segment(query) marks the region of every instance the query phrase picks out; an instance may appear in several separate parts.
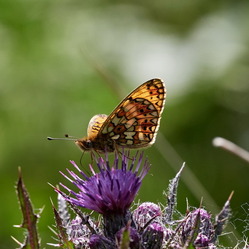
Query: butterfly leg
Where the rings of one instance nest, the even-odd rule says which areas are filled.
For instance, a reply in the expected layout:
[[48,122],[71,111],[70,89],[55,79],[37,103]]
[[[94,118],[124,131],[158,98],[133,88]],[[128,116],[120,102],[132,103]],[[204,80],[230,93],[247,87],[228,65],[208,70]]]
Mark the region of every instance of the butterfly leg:
[[115,142],[114,145],[114,151],[117,152],[117,153],[120,157],[121,160],[123,155],[124,156],[128,159],[131,160],[133,159],[128,155],[130,155],[130,151],[129,149],[127,150],[128,152],[129,153],[125,154],[125,148],[121,147],[120,149],[120,145],[119,147]]
[[83,156],[85,152],[86,151],[82,151],[82,153],[80,159],[80,163],[81,167],[83,167],[82,162]]

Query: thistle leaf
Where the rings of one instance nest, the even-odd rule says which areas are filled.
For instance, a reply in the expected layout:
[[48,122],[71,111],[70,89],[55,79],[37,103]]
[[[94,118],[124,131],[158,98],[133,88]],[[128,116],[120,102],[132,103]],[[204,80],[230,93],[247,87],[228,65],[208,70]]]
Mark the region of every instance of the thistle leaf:
[[63,224],[63,219],[61,218],[59,213],[53,205],[54,219],[55,217],[56,226],[58,230],[58,235],[61,247],[61,248],[74,249],[74,246],[72,242],[70,241],[69,241],[66,229]]
[[37,223],[39,216],[34,213],[31,201],[28,193],[23,181],[21,173],[21,168],[19,168],[19,178],[16,186],[17,194],[19,202],[23,217],[23,221],[21,225],[15,227],[19,227],[26,228],[28,232],[25,238],[24,242],[21,246],[21,248],[25,248],[38,249],[40,248],[40,242],[37,229]]

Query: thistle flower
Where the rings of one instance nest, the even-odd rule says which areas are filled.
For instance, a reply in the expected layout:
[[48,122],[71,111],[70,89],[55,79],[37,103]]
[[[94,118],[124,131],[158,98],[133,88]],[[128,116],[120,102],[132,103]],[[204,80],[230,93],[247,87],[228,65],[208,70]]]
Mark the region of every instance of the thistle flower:
[[142,248],[147,249],[158,249],[162,248],[163,241],[164,237],[164,231],[165,227],[163,225],[156,222],[149,224],[147,228],[143,231],[142,236]]
[[[82,178],[81,178],[71,170],[67,170],[71,178],[62,173],[63,176],[65,177],[79,189],[78,194],[61,183],[60,185],[70,192],[71,196],[69,196],[57,189],[55,190],[59,193],[71,204],[93,210],[103,215],[104,236],[114,239],[115,235],[119,230],[127,225],[127,222],[131,220],[131,216],[129,209],[141,185],[142,180],[149,170],[149,164],[147,160],[142,164],[143,155],[142,152],[139,157],[135,156],[131,161],[128,154],[123,154],[121,160],[117,154],[111,167],[108,160],[101,157],[96,161],[99,170],[98,174],[94,171],[92,165],[89,166],[93,176],[87,176],[72,160],[71,162],[78,171]],[[95,240],[90,243],[94,244],[96,240]]]
[[206,210],[202,208],[198,208],[188,214],[186,219],[182,224],[182,228],[181,237],[183,244],[189,244],[192,240],[195,246],[202,247],[206,247],[210,245],[211,243],[212,245],[211,240],[213,236],[214,229],[211,220],[211,216]]
[[134,221],[137,225],[140,230],[144,228],[146,225],[147,224],[153,220],[154,222],[156,218],[157,217],[161,216],[162,213],[160,208],[157,204],[150,202],[145,202],[138,206],[139,207],[135,209],[133,213],[133,219]]
[[83,179],[76,175],[73,171],[67,170],[70,175],[73,178],[71,179],[62,173],[65,177],[75,185],[80,190],[79,193],[74,192],[64,185],[60,184],[62,186],[71,193],[74,197],[67,196],[66,200],[78,206],[90,209],[105,215],[116,213],[117,214],[125,214],[133,201],[141,185],[142,180],[147,173],[149,169],[148,161],[145,162],[139,174],[139,169],[142,162],[142,153],[140,156],[136,168],[133,170],[136,159],[136,157],[133,158],[130,167],[127,156],[123,154],[121,164],[117,154],[112,167],[109,166],[109,162],[100,157],[97,162],[97,166],[100,171],[99,173],[95,173],[92,166],[89,165],[91,171],[93,175],[89,177],[82,171],[79,168],[73,160],[71,162],[81,175]]

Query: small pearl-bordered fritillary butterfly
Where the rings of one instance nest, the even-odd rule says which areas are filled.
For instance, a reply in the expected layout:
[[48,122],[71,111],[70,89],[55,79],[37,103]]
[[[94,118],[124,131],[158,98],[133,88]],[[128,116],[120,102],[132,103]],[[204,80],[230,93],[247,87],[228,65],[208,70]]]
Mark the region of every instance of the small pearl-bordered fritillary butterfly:
[[82,151],[95,151],[99,153],[109,152],[113,152],[119,148],[136,149],[148,147],[154,143],[159,126],[162,112],[164,108],[166,93],[166,89],[162,80],[155,78],[144,83],[131,92],[113,111],[110,115],[100,114],[94,116],[89,123],[87,132],[87,136],[81,139],[77,139],[75,142]]

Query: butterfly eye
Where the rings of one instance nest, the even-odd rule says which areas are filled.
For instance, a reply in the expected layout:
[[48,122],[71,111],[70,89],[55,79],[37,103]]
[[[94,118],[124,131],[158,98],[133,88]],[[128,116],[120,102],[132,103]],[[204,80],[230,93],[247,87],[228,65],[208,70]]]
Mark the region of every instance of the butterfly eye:
[[84,140],[84,144],[86,148],[92,148],[92,142],[90,140],[86,140],[85,142]]

